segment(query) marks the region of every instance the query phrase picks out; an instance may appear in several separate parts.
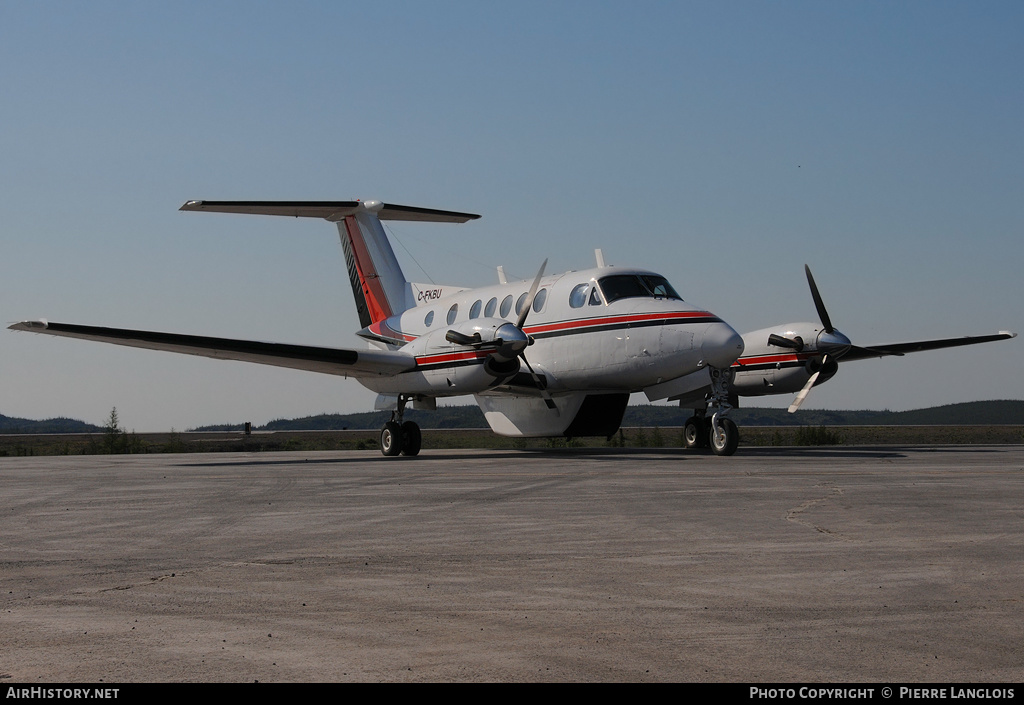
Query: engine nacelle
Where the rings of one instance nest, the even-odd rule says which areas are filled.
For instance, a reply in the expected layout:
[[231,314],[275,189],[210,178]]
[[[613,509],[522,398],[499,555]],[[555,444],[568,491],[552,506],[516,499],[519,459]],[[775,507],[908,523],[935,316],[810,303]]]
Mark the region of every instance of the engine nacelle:
[[416,356],[418,369],[392,378],[373,379],[371,388],[380,393],[428,393],[432,396],[446,396],[438,391],[444,389],[452,396],[482,392],[503,383],[519,372],[520,366],[518,355],[529,343],[529,338],[511,322],[497,318],[476,319],[433,331],[416,339],[403,348],[403,351]]

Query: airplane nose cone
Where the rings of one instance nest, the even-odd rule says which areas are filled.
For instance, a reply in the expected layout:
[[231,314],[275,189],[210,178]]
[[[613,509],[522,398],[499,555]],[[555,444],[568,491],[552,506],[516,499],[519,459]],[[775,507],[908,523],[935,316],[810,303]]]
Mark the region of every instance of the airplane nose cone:
[[703,335],[701,349],[704,361],[707,365],[721,369],[730,367],[744,351],[744,344],[741,336],[732,327],[725,323],[715,323],[709,325]]

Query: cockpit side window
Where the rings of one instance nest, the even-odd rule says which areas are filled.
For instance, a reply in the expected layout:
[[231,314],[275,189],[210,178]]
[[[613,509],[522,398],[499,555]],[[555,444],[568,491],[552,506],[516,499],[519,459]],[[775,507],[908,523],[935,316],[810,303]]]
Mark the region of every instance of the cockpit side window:
[[583,283],[574,287],[570,293],[569,302],[571,308],[580,308],[586,303],[587,295],[588,283]]

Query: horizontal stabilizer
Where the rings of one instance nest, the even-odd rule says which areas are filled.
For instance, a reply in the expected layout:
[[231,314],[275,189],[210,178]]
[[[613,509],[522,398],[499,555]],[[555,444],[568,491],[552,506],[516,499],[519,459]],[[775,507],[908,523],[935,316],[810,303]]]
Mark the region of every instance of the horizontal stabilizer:
[[335,222],[360,212],[372,213],[382,220],[418,221],[425,222],[462,223],[480,218],[477,214],[466,213],[383,203],[379,201],[225,201],[193,200],[185,203],[179,210],[184,211],[202,211],[228,213],[321,218]]
[[226,360],[242,361],[343,376],[362,377],[396,374],[414,369],[416,365],[414,356],[398,352],[329,348],[239,340],[210,337],[56,323],[41,320],[20,322],[8,327],[12,330],[23,331],[83,339],[145,349],[160,350]]

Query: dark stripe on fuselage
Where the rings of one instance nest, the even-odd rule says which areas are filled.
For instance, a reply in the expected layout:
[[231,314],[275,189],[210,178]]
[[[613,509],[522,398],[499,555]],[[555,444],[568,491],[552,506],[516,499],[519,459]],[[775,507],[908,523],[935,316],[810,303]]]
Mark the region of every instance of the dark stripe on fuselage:
[[[595,332],[602,332],[627,328],[637,328],[678,324],[716,323],[723,321],[715,315],[705,312],[680,312],[673,314],[632,314],[583,318],[525,327],[524,332],[536,339],[551,338],[561,336]],[[408,336],[408,334],[390,329],[397,335]]]
[[677,324],[705,323],[722,322],[717,316],[703,311],[680,312],[651,314],[628,314],[582,318],[526,327],[523,331],[535,338],[543,338],[582,333]]
[[538,339],[595,332],[602,332],[632,328],[638,328],[662,326],[672,324],[688,324],[721,322],[717,317],[710,317],[697,319],[666,319],[613,323],[601,325],[589,325],[585,323],[573,328],[545,332],[533,333],[529,327],[524,331],[533,338]]

